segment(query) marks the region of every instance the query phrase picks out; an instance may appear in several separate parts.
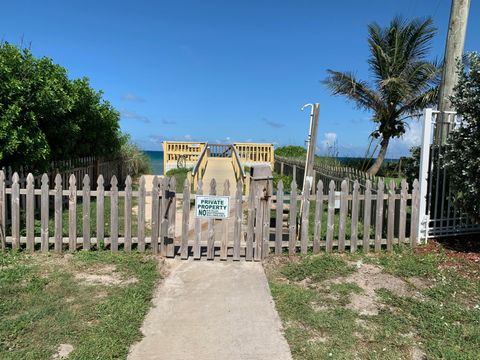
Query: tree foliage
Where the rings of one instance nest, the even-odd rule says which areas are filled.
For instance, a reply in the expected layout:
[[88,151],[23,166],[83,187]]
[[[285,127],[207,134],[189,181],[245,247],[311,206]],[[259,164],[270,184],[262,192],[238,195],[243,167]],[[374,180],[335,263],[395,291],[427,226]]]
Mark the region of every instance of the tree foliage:
[[406,130],[406,118],[416,111],[420,110],[436,101],[439,70],[436,64],[425,60],[430,49],[431,41],[436,32],[431,19],[414,19],[408,22],[396,16],[385,29],[374,23],[368,26],[368,41],[370,52],[368,62],[374,82],[358,80],[353,73],[328,70],[329,76],[324,82],[333,95],[342,95],[353,101],[359,108],[368,110],[373,112],[372,120],[378,125],[371,135],[379,140],[381,145],[377,159],[368,171],[374,175],[378,172],[385,157],[390,140],[403,135]]
[[87,156],[109,157],[119,153],[122,143],[127,142],[119,129],[119,113],[106,101],[102,99],[102,92],[95,91],[90,85],[87,78],[70,80],[65,69],[48,58],[35,58],[28,49],[22,49],[7,43],[0,43],[0,164],[17,167],[22,165],[33,170],[44,170],[51,160],[61,160]]
[[451,133],[448,139],[445,162],[454,191],[456,200],[461,207],[468,213],[476,219],[480,219],[480,56],[476,53],[472,53],[468,55],[468,68],[461,64],[459,67],[460,76],[459,81],[455,89],[455,93],[451,100],[454,107],[457,112],[462,118],[462,122],[461,126]]

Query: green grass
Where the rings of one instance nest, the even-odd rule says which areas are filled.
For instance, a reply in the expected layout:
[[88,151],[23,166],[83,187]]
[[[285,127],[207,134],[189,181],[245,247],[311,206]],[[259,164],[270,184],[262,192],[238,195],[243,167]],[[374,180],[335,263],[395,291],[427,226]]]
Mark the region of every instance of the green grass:
[[183,193],[183,188],[185,180],[187,177],[188,171],[189,173],[192,169],[190,168],[177,168],[167,171],[166,175],[175,177],[176,181],[176,192],[179,193]]
[[[295,360],[304,359],[411,359],[413,349],[418,349],[430,359],[477,359],[480,351],[480,265],[447,257],[443,252],[432,254],[420,254],[407,249],[399,251],[391,253],[383,253],[377,256],[328,254],[308,255],[300,258],[273,260],[266,267],[272,294],[285,329],[285,334]],[[373,295],[347,277],[359,271],[353,264],[358,261],[380,267],[383,271],[382,276],[394,276],[411,291],[406,294],[396,293],[380,286]],[[378,314],[367,315],[361,314],[350,306],[354,294],[361,296],[374,296],[379,305]],[[374,281],[375,274],[370,274],[370,281]]]
[[[10,252],[0,254],[0,359],[51,359],[60,344],[71,344],[74,350],[67,359],[113,359],[126,358],[130,345],[141,338],[139,328],[149,307],[154,287],[160,275],[156,259],[143,254],[133,253],[119,253],[114,255],[109,252],[99,251],[95,252],[80,252],[66,256],[38,255]],[[113,274],[121,279],[136,279],[136,282],[120,284],[92,284],[79,279],[74,275],[102,273]]]

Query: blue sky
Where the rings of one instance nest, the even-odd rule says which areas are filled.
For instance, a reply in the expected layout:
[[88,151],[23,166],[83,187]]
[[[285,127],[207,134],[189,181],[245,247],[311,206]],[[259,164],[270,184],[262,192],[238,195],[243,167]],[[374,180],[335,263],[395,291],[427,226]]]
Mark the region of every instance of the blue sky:
[[[228,1],[97,1],[34,1],[17,0],[2,2],[0,17],[0,38],[11,43],[29,45],[36,56],[47,56],[68,69],[72,78],[88,76],[94,88],[104,90],[104,96],[122,113],[121,126],[143,149],[158,150],[162,140],[251,141],[303,145],[308,129],[309,114],[299,110],[304,103],[319,102],[321,107],[317,147],[320,153],[336,138],[341,156],[362,156],[368,144],[368,136],[373,129],[368,113],[356,109],[342,97],[331,97],[320,81],[326,77],[326,69],[355,71],[358,77],[368,79],[367,23],[375,21],[385,26],[395,14],[407,17],[432,16],[439,31],[433,43],[432,58],[442,58],[450,8],[450,0],[288,1],[284,0]],[[480,50],[480,21],[480,2],[472,0],[465,50]],[[387,156],[394,157],[407,153],[407,149],[419,140],[419,123],[412,122],[411,129],[404,138],[393,143]]]

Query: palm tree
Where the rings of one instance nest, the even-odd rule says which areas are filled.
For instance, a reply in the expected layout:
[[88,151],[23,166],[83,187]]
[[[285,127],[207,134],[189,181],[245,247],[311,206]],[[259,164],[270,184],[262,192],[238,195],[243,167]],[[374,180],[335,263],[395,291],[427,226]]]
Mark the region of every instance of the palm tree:
[[333,95],[344,95],[350,100],[354,101],[359,108],[373,111],[372,119],[378,126],[370,136],[380,141],[380,148],[377,158],[367,172],[374,175],[378,172],[385,157],[390,140],[403,135],[408,125],[405,120],[419,110],[434,103],[437,98],[437,89],[439,70],[437,65],[426,60],[426,56],[430,49],[430,43],[436,32],[431,19],[415,19],[408,22],[397,16],[391,22],[387,28],[381,28],[377,23],[369,24],[368,29],[368,41],[371,55],[368,61],[373,78],[372,82],[357,80],[353,73],[328,70],[329,76],[323,82],[330,90]]

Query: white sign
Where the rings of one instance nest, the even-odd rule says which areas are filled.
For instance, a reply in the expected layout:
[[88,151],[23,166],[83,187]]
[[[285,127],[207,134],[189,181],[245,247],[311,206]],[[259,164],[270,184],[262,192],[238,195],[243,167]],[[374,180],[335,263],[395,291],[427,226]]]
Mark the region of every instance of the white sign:
[[196,217],[201,218],[224,219],[229,217],[229,202],[230,196],[200,195],[195,195],[195,211]]

